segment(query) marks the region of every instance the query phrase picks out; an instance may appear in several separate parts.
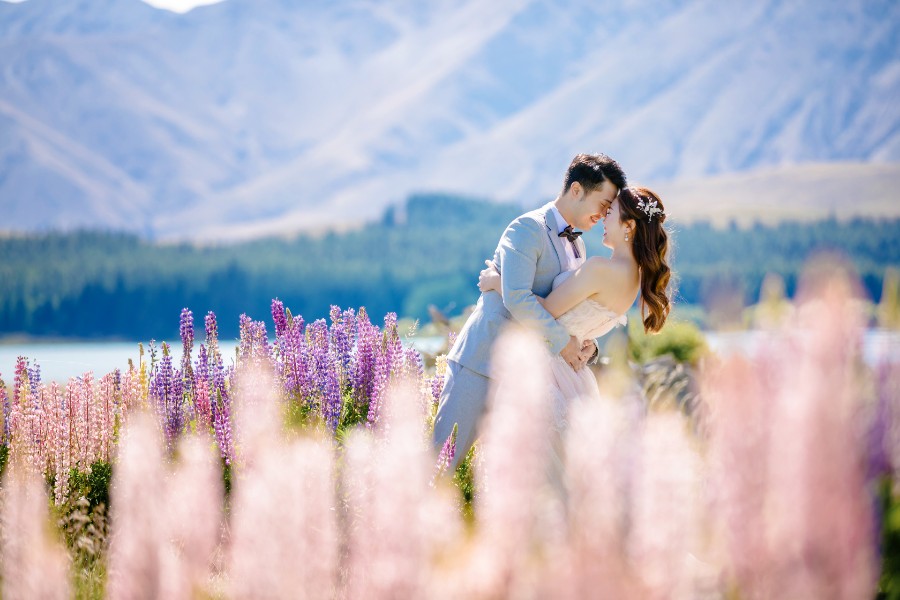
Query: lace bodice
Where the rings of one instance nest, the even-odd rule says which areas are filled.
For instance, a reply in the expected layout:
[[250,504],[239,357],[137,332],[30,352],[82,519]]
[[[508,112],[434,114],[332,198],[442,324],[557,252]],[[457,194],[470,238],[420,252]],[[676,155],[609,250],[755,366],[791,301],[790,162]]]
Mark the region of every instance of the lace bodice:
[[[610,331],[617,325],[624,325],[628,322],[626,316],[619,314],[591,299],[583,301],[559,317],[558,321],[563,325],[570,334],[582,341],[588,339],[594,339],[604,335]],[[564,271],[557,276],[553,283],[554,289],[571,275],[572,271]]]

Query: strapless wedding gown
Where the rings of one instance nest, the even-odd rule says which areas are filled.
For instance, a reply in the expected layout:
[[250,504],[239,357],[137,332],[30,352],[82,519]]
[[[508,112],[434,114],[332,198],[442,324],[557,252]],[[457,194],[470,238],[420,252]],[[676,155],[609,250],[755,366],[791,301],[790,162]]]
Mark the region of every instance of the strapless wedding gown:
[[[560,355],[555,355],[551,360],[551,388],[554,428],[561,433],[566,429],[569,409],[572,402],[578,399],[599,397],[599,390],[595,376],[589,368],[585,367],[577,371],[573,370]],[[626,316],[617,313],[591,299],[586,299],[558,318],[558,322],[564,326],[569,333],[581,342],[588,339],[595,339],[608,333],[618,325],[625,325],[627,321]],[[557,276],[553,284],[554,289],[571,275],[573,271],[564,271]]]

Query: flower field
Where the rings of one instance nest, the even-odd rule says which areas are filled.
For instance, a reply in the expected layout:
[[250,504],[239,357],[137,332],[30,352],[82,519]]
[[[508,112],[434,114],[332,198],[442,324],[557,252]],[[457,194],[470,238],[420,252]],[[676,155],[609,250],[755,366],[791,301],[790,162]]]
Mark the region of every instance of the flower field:
[[90,372],[63,385],[42,383],[38,364],[22,358],[0,396],[3,405],[0,559],[3,598],[105,597],[112,598],[851,598],[896,597],[900,513],[895,502],[900,464],[900,364],[865,365],[860,358],[861,322],[848,280],[828,277],[808,284],[788,324],[772,325],[764,352],[707,358],[697,374],[700,403],[688,414],[662,399],[649,403],[623,353],[600,372],[600,401],[574,400],[564,437],[551,435],[547,369],[541,344],[525,331],[509,330],[495,347],[495,385],[479,443],[455,476],[444,471],[453,443],[438,452],[430,446],[431,423],[443,382],[442,360],[426,368],[419,353],[402,345],[394,314],[375,326],[365,312],[332,308],[330,319],[307,323],[272,301],[273,342],[265,324],[241,316],[239,345],[234,358],[220,354],[215,315],[205,316],[203,343],[197,343],[192,312],[181,312],[181,349],[150,345],[137,365],[96,378]]

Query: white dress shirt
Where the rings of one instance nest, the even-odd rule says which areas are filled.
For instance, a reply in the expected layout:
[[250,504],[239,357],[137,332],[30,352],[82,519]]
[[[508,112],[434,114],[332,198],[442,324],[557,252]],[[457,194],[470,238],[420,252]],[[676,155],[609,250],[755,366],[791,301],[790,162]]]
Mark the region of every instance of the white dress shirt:
[[[584,261],[584,257],[578,258],[575,255],[574,244],[565,238],[562,238],[563,244],[566,250],[566,256],[567,262],[561,265],[564,271],[577,269]],[[559,211],[556,206],[552,206],[551,210],[555,216],[558,227],[557,235],[563,231],[569,225]]]

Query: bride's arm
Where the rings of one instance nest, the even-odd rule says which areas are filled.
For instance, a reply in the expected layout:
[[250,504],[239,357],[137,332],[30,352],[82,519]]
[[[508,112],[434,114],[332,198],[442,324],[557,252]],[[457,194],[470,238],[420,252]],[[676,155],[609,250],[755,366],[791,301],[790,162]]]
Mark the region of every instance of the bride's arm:
[[[603,259],[589,259],[580,267],[565,281],[545,298],[534,296],[555,319],[563,314],[585,299],[597,292],[598,288],[597,284],[603,280],[601,271],[604,265]],[[500,275],[491,261],[485,261],[487,266],[479,274],[478,288],[483,292],[490,291],[501,293]]]

